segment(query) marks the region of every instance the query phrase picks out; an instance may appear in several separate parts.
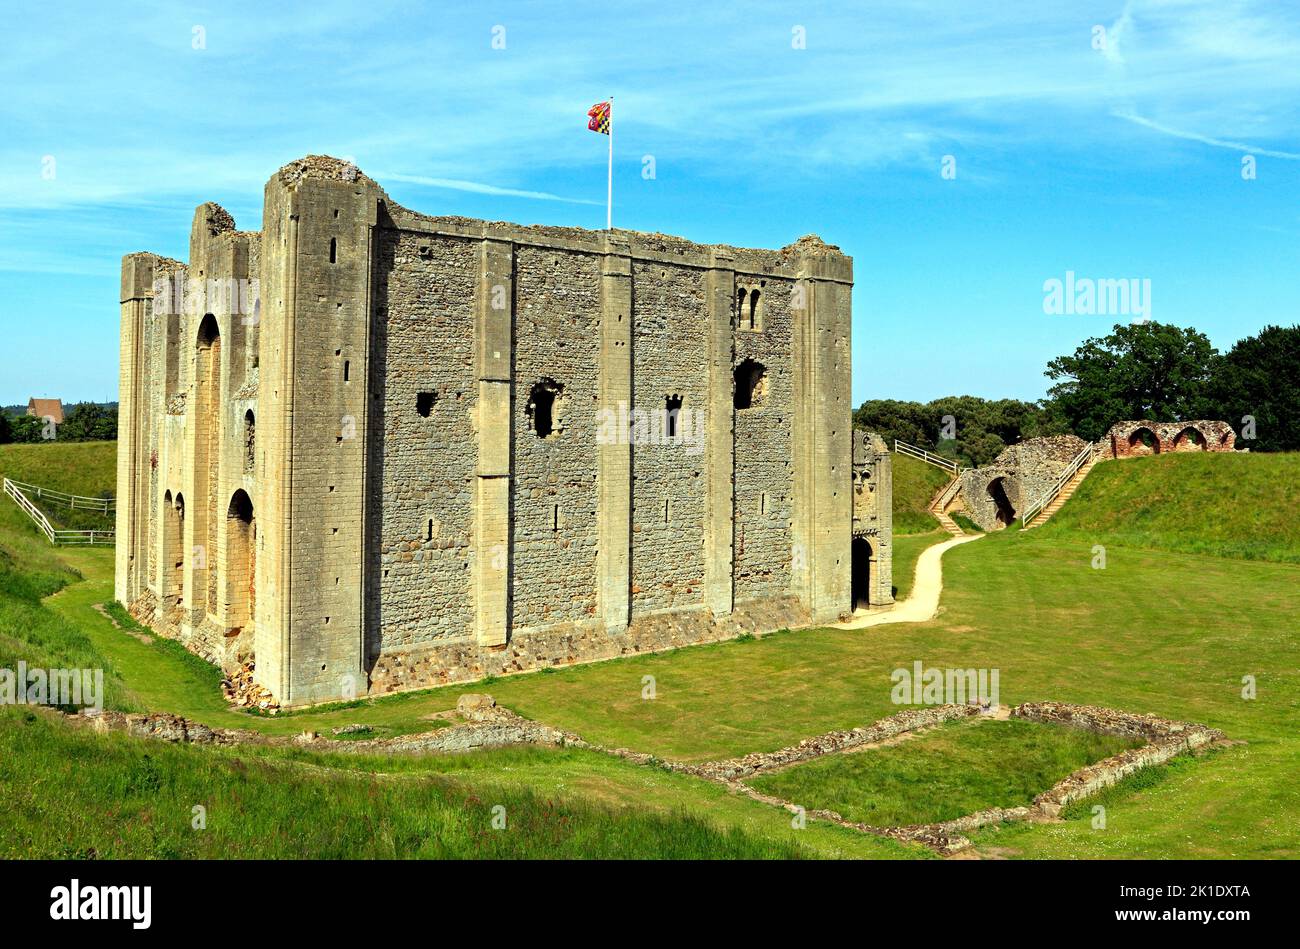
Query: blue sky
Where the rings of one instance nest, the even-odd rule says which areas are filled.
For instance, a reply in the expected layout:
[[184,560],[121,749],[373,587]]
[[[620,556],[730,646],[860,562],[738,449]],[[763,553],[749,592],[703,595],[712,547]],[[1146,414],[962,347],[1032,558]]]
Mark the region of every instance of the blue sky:
[[[615,225],[711,242],[776,247],[813,232],[855,257],[853,398],[1042,397],[1045,361],[1117,322],[1113,317],[1043,314],[1043,282],[1072,270],[1081,277],[1150,279],[1152,319],[1199,327],[1221,348],[1267,324],[1300,319],[1300,3],[1173,0],[1093,2],[834,4],[793,1],[765,4],[625,3],[585,4],[231,3],[135,5],[129,14],[97,4],[30,5],[9,20],[0,110],[0,404],[45,394],[71,400],[116,398],[119,257],[139,249],[184,258],[194,206],[217,200],[244,230],[260,227],[262,185],[281,164],[309,152],[348,157],[414,210],[534,223],[603,227],[606,139],[585,130],[587,107],[615,96]],[[1256,156],[1256,179],[1242,178],[1245,154]],[[655,179],[641,177],[645,155],[654,156]],[[945,155],[955,158],[956,178],[942,176]],[[505,49],[493,49],[494,27],[504,27]]]

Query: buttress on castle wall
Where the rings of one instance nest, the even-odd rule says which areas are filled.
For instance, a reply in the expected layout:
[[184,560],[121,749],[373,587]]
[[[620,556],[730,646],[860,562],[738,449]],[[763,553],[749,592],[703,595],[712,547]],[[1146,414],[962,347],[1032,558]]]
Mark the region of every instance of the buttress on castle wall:
[[[266,184],[262,232],[240,232],[219,205],[196,210],[187,264],[143,252],[123,258],[117,596],[143,621],[225,667],[256,656],[256,680],[289,705],[433,685],[832,620],[851,612],[854,453],[849,404],[851,260],[813,236],[776,251],[696,244],[665,235],[528,226],[420,215],[397,205],[354,165],[312,155],[284,167]],[[879,538],[879,521],[857,531]]]

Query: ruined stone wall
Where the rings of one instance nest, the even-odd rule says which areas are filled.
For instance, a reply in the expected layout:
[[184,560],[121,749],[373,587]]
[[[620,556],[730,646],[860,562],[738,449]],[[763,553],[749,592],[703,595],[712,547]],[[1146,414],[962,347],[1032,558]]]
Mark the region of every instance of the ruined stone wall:
[[990,465],[962,472],[961,504],[970,518],[984,531],[997,530],[1007,526],[1005,508],[1000,519],[998,506],[989,489],[999,482],[1015,516],[1050,490],[1065,469],[1087,443],[1072,434],[1029,439],[1004,449]]
[[[867,541],[870,553],[869,575],[870,579],[869,605],[887,605],[893,602],[892,565],[892,457],[883,439],[875,433],[853,429],[852,483],[853,487],[853,537]],[[854,556],[861,556],[856,550]]]
[[132,332],[135,355],[131,380],[122,388],[134,408],[124,423],[135,500],[123,517],[132,551],[118,596],[144,620],[216,664],[232,665],[241,651],[251,651],[251,528],[241,537],[248,545],[241,549],[231,544],[228,515],[235,491],[256,497],[254,472],[247,465],[246,414],[256,407],[256,351],[248,342],[257,314],[244,311],[258,264],[259,240],[256,234],[235,231],[232,218],[216,205],[204,204],[195,213],[188,266],[148,254],[128,255],[123,270],[130,270],[142,305]]
[[750,278],[749,286],[759,285],[761,292],[756,328],[749,329],[739,320],[734,339],[734,366],[753,360],[765,369],[760,392],[750,408],[735,411],[735,534],[735,596],[737,600],[775,595],[790,588],[790,554],[793,542],[790,529],[793,482],[793,392],[791,280]]
[[[710,641],[838,616],[848,604],[851,451],[848,395],[851,264],[839,251],[810,236],[778,251],[699,245],[671,236],[510,225],[415,214],[391,202],[377,184],[343,161],[313,155],[284,166],[266,185],[262,234],[237,232],[229,215],[212,203],[196,210],[183,277],[258,280],[260,310],[251,322],[223,304],[155,317],[134,258],[123,259],[123,384],[135,407],[119,482],[150,502],[119,505],[119,520],[147,537],[146,554],[119,532],[124,598],[145,621],[223,665],[256,656],[254,679],[286,706]],[[752,401],[734,405],[736,368],[759,365]],[[672,409],[681,430],[671,440],[663,424]]]
[[[636,262],[632,267],[634,309],[632,393],[634,406],[648,411],[646,438],[632,442],[631,610],[633,617],[660,610],[699,606],[703,603],[704,555],[704,527],[707,479],[705,448],[708,395],[708,339],[704,273],[697,269]],[[677,441],[670,441],[665,430],[669,396],[682,400]]]
[[374,300],[372,357],[375,416],[371,425],[383,435],[372,458],[371,482],[381,486],[370,498],[377,528],[367,551],[375,581],[367,591],[372,600],[368,632],[371,655],[437,640],[473,635],[472,581],[475,547],[472,542],[475,423],[477,389],[473,372],[473,307],[477,254],[472,242],[385,230],[378,236]]
[[[596,438],[598,426],[598,368],[600,259],[595,255],[519,246],[515,253],[515,341],[512,480],[513,568],[510,596],[512,625],[516,630],[584,620],[594,615],[597,541]],[[539,437],[529,405],[534,386],[548,380],[560,386],[552,411],[554,429],[545,437]]]
[[1165,423],[1142,421],[1121,421],[1112,426],[1101,440],[1107,458],[1116,459],[1174,452],[1204,451],[1223,452],[1235,450],[1235,432],[1227,422],[1206,420]]

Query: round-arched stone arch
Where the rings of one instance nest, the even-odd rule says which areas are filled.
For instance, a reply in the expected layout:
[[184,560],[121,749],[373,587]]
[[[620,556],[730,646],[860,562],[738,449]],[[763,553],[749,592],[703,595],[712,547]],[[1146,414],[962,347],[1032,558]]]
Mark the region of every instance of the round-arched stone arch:
[[988,482],[985,491],[994,504],[996,520],[1000,527],[1005,527],[1014,523],[1016,515],[1016,510],[1007,493],[1007,476],[999,475]]
[[221,594],[219,604],[219,620],[227,630],[242,629],[250,624],[255,613],[256,595],[256,526],[252,499],[243,488],[234,490],[227,506],[222,569],[220,576]]

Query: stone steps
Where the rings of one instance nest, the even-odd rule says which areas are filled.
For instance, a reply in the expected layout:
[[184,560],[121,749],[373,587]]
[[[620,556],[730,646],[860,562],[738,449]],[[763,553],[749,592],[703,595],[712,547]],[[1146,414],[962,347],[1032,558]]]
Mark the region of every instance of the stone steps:
[[1029,529],[1043,524],[1069,500],[1097,462],[1095,456],[1081,467],[1051,502],[1035,515],[1033,519],[1024,528]]
[[929,511],[938,521],[945,531],[954,536],[965,536],[965,532],[943,510],[942,499],[952,486],[955,481],[959,480],[959,476],[954,476],[953,480],[946,485],[936,494],[929,507]]

